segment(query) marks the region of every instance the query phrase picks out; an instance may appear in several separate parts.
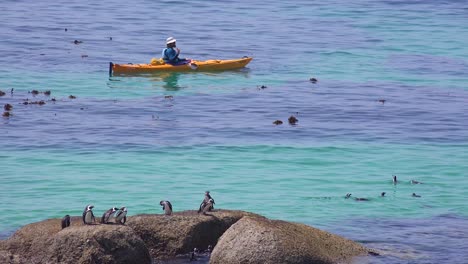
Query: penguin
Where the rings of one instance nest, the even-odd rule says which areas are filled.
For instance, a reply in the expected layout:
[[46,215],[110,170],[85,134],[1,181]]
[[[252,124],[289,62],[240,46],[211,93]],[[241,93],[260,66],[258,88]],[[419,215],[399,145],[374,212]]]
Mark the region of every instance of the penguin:
[[382,192],[381,195],[381,197],[385,197],[386,192]]
[[206,215],[206,212],[212,211],[210,210],[213,208],[214,200],[212,199],[208,199],[210,200],[206,203],[202,203],[201,209],[200,209],[203,214]]
[[351,193],[347,193],[345,197],[345,199],[349,199],[351,197]]
[[421,197],[421,195],[416,195],[418,194],[414,193],[413,192],[412,197]]
[[354,198],[356,202],[357,201],[369,201],[369,199],[367,198]]
[[396,186],[397,182],[397,176],[395,175],[393,175],[393,184],[395,184]]
[[68,214],[64,216],[61,221],[61,225],[62,229],[63,229],[70,226],[71,222],[70,216]]
[[410,183],[413,184],[423,184],[423,183],[415,180],[411,180]]
[[113,207],[111,208],[105,212],[102,216],[101,221],[102,224],[106,224],[109,223],[112,217],[118,209],[119,208]]
[[84,224],[86,225],[91,224],[95,222],[95,217],[92,211],[92,209],[95,207],[92,205],[87,205],[84,211],[83,212],[82,219]]
[[115,220],[116,223],[125,224],[126,221],[127,209],[126,207],[121,207],[123,208],[120,208],[116,215]]
[[160,205],[161,205],[163,210],[165,211],[165,215],[171,215],[172,213],[172,204],[168,201],[163,201],[165,200],[161,201],[160,200]]
[[190,257],[189,261],[195,261],[197,260],[196,256],[197,250],[198,252],[197,248],[194,248],[192,252],[190,252]]
[[212,250],[212,245],[208,245],[208,247],[206,251],[208,254],[211,254]]
[[210,209],[209,207],[209,211],[213,210],[214,208],[213,204],[214,205],[215,204],[214,200],[211,196],[209,191],[207,191],[206,190],[204,199],[200,205],[198,212],[199,213],[203,211],[203,209],[207,203],[211,200],[212,200],[212,203]]

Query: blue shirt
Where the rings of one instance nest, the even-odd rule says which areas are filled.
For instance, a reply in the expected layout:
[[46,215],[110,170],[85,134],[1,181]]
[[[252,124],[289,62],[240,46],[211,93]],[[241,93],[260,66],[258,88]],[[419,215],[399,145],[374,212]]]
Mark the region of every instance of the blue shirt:
[[179,60],[178,56],[179,54],[176,49],[172,48],[165,48],[162,52],[162,56],[163,60],[167,63],[177,63]]

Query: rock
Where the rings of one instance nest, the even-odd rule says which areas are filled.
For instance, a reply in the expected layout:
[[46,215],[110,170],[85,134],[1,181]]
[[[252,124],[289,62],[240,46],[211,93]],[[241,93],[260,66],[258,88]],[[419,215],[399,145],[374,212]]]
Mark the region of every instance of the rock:
[[214,210],[205,215],[196,213],[198,211],[192,211],[174,212],[171,216],[159,215],[138,215],[129,217],[128,224],[143,240],[148,248],[152,257],[158,259],[167,259],[182,254],[186,254],[192,251],[195,247],[201,250],[206,250],[209,245],[215,245],[219,237],[233,224],[245,216],[262,217],[256,214],[241,211],[221,210]]
[[138,235],[136,235],[130,227],[121,225],[94,225],[84,226],[81,221],[81,217],[72,217],[72,222],[71,226],[62,230],[61,227],[61,219],[51,219],[28,225],[20,229],[10,238],[2,243],[0,248],[7,251],[6,257],[22,256],[22,258],[27,259],[27,263],[151,263],[151,258],[145,244]]
[[[27,261],[19,256],[13,254],[8,251],[2,250],[0,250],[0,263],[16,264],[23,263],[27,263]],[[1,240],[0,242],[1,244]]]
[[255,217],[244,217],[228,229],[219,240],[211,255],[210,264],[227,263],[241,263],[245,264],[276,263],[338,263],[349,262],[353,256],[367,255],[369,250],[357,243],[327,232],[316,229],[307,225],[263,218]]

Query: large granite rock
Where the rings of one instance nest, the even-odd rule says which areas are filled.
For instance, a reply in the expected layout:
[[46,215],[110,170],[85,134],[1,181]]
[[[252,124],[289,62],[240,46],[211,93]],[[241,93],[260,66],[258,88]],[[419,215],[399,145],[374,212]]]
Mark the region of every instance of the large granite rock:
[[0,259],[10,259],[8,263],[125,263],[151,263],[151,258],[145,244],[138,235],[136,235],[130,227],[119,225],[94,225],[84,226],[81,222],[81,217],[72,217],[72,226],[62,230],[60,226],[60,219],[51,219],[31,224],[24,227],[17,231],[12,237],[1,243],[0,250],[4,250],[3,254],[0,254]]
[[344,263],[348,262],[355,256],[368,254],[368,250],[364,247],[357,243],[329,233],[301,224],[256,217],[244,217],[228,229],[219,240],[211,255],[210,264],[231,264],[240,263],[244,264],[295,263],[307,264],[314,263]]
[[202,250],[210,245],[214,246],[221,235],[233,224],[244,216],[259,216],[251,213],[240,211],[216,210],[205,215],[192,211],[177,212],[170,216],[160,215],[144,215],[128,216],[126,225],[109,224],[104,226],[100,224],[84,226],[80,217],[72,217],[71,226],[62,230],[60,219],[51,219],[27,225],[18,230],[11,238],[0,242],[0,263],[143,263],[151,263],[151,259],[163,259],[172,258],[180,254],[187,254],[196,247]]
[[129,216],[125,225],[110,224],[105,226],[99,224],[86,226],[82,224],[81,217],[73,217],[71,226],[62,230],[59,219],[51,219],[27,225],[18,230],[13,236],[6,240],[0,240],[0,263],[105,263],[149,263],[163,259],[168,259],[191,252],[195,247],[202,251],[210,245],[214,246],[210,264],[223,263],[334,263],[347,261],[354,256],[367,253],[367,249],[354,242],[305,225],[281,221],[274,221],[255,214],[241,211],[216,210],[205,215],[192,211],[177,212],[170,216],[160,215],[143,215]]
[[163,259],[190,252],[195,248],[202,250],[207,249],[208,245],[214,246],[217,242],[218,238],[233,224],[245,216],[262,217],[258,215],[242,211],[220,210],[216,210],[205,215],[196,213],[198,211],[189,211],[177,212],[170,216],[160,215],[138,215],[129,217],[127,225],[133,229],[143,240],[148,248],[152,257],[158,259]]

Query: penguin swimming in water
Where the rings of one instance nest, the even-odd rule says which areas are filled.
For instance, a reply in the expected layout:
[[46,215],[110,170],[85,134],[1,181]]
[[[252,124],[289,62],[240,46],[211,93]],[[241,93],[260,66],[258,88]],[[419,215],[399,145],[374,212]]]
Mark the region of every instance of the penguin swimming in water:
[[87,205],[83,213],[82,218],[84,224],[86,225],[90,224],[95,223],[95,217],[92,211],[92,209],[95,207],[92,205]]
[[422,196],[420,195],[416,195],[418,194],[414,193],[413,192],[412,197],[418,197],[418,198]]
[[199,211],[199,213],[202,212],[204,216],[205,215],[207,214],[205,213],[211,211],[213,207],[214,201],[213,199],[208,199],[210,200],[206,203],[202,203],[201,207]]
[[119,208],[113,207],[111,208],[105,212],[102,216],[101,221],[102,224],[106,224],[110,222],[111,219],[115,213],[118,209]]
[[210,211],[214,209],[214,204],[215,204],[214,200],[211,196],[209,191],[207,191],[206,190],[204,199],[200,205],[198,212],[199,213],[203,211],[203,209],[207,203],[211,200],[212,200],[212,203],[210,208],[208,208],[208,211]]
[[70,226],[71,222],[70,215],[66,215],[62,218],[61,223],[61,225],[62,229],[63,229]]
[[386,192],[382,192],[381,195],[381,197],[385,197]]
[[391,176],[393,177],[393,184],[395,184],[396,186],[397,182],[397,176],[395,175]]
[[351,197],[351,193],[347,193],[345,197],[345,199],[349,199]]
[[162,200],[164,201],[160,201],[160,205],[161,205],[163,210],[165,211],[165,215],[171,215],[172,213],[172,204],[168,201]]
[[127,209],[126,207],[122,207],[117,213],[115,219],[115,221],[116,223],[125,224],[126,221]]
[[367,198],[354,198],[355,201],[371,201]]
[[415,180],[411,180],[410,183],[413,184],[423,184],[423,183]]

